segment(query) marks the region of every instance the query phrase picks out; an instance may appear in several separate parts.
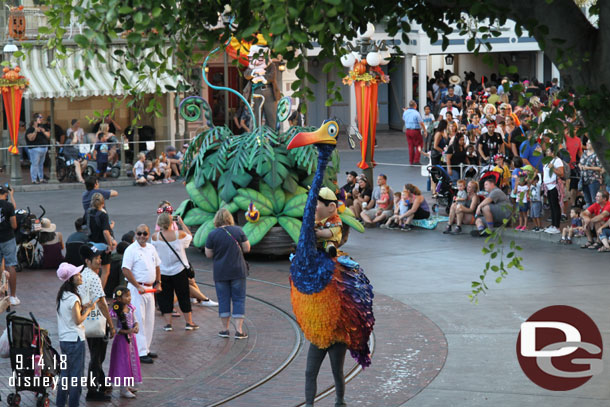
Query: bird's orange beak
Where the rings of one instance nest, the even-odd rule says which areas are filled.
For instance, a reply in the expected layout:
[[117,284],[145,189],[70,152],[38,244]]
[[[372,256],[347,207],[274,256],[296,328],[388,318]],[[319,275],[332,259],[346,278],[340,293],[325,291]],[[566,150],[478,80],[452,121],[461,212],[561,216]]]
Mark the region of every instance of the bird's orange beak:
[[290,142],[287,147],[287,149],[291,149],[313,144],[327,144],[336,145],[337,141],[338,127],[337,123],[333,121],[329,121],[314,132],[302,132],[297,134]]

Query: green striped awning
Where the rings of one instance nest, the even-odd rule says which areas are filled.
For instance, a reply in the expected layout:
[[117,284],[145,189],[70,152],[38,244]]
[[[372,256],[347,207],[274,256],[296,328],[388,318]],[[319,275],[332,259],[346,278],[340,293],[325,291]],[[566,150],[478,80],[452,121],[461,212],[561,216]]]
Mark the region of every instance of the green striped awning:
[[[63,98],[121,95],[127,93],[119,81],[115,81],[113,72],[123,69],[129,82],[135,85],[138,77],[133,73],[124,68],[124,64],[112,59],[109,51],[106,59],[109,63],[103,64],[97,61],[86,64],[81,52],[75,49],[69,57],[63,60],[57,60],[55,67],[49,62],[54,59],[47,50],[40,47],[36,47],[26,52],[26,57],[21,63],[21,72],[30,82],[30,86],[23,96],[30,99]],[[178,79],[167,75],[162,76],[148,75],[147,79],[138,86],[139,93],[148,94],[155,93],[158,87],[163,94],[167,92],[165,85],[177,87]],[[73,77],[77,69],[82,72],[89,71],[92,78],[87,78],[83,75],[84,81],[81,86]]]

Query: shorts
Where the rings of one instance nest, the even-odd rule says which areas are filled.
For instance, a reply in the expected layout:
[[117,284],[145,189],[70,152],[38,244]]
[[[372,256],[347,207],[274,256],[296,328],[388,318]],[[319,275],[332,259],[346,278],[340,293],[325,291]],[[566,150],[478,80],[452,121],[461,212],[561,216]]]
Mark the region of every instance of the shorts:
[[575,177],[577,178],[571,177],[570,179],[569,186],[569,190],[576,190],[580,189],[578,187],[580,179],[581,178]]
[[602,240],[606,239],[607,241],[610,237],[610,228],[603,228],[600,235],[600,239]]
[[505,204],[498,204],[491,203],[489,206],[492,216],[493,216],[494,224],[502,224],[504,219],[509,219],[511,215],[512,211],[509,205]]
[[[375,218],[378,210],[377,208],[373,208],[371,209],[367,209],[365,212],[368,217],[372,219],[371,220]],[[385,210],[381,213],[387,218],[391,217],[393,214],[393,210]]]
[[523,213],[528,212],[530,205],[529,201],[524,203],[519,203],[518,206],[518,210]]
[[540,201],[532,201],[530,210],[531,208],[530,214],[532,218],[540,218],[542,214],[542,202]]
[[17,259],[17,249],[16,242],[15,238],[10,239],[10,240],[0,243],[0,262],[3,258],[5,262],[5,266],[15,266],[18,264]]

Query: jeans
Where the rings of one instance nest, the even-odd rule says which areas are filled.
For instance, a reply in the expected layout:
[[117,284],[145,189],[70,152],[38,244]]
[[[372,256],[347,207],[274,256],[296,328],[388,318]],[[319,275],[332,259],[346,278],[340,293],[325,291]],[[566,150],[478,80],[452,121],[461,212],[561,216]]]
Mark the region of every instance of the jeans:
[[106,354],[108,342],[106,338],[87,338],[87,340],[90,356],[90,360],[88,370],[89,377],[95,378],[95,382],[88,383],[88,391],[93,393],[98,391],[102,392],[105,391],[105,375],[102,367]]
[[600,182],[598,181],[593,181],[593,182],[586,184],[588,183],[583,183],[582,188],[584,197],[587,207],[591,205],[595,202],[595,197],[600,188]]
[[4,260],[6,266],[17,266],[17,249],[15,237],[5,242],[0,243],[0,260]]
[[32,182],[41,181],[44,179],[44,172],[43,167],[47,151],[47,147],[29,147],[30,165],[30,174]]
[[[215,285],[219,306],[219,315],[222,319],[231,316],[234,318],[244,318],[245,312],[246,278],[241,279],[237,279],[225,281],[216,281]],[[231,300],[233,304],[233,309],[231,313]]]
[[[63,389],[61,385],[58,386],[56,402],[56,407],[64,407],[66,404],[66,399],[69,398],[69,407],[75,407],[79,406],[81,391],[81,386],[80,381],[84,374],[85,350],[85,342],[79,339],[75,342],[60,341],[60,345],[61,353],[67,356],[67,364],[66,369],[62,370],[60,377],[66,377],[70,378],[74,377],[78,377],[78,384],[74,386],[69,385],[67,390]],[[70,383],[72,379],[65,379]]]

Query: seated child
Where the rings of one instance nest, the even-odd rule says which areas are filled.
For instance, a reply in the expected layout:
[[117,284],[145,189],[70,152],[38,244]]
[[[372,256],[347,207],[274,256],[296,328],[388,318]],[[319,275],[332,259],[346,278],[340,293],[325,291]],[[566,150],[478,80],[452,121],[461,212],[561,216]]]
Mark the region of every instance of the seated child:
[[466,181],[463,179],[461,179],[457,181],[457,187],[458,191],[457,195],[454,199],[457,204],[460,205],[464,206],[466,202],[468,195],[467,191],[466,190]]
[[401,218],[401,215],[404,215],[409,209],[408,191],[402,191],[402,193],[396,192],[394,195],[399,197],[399,201],[395,203],[394,215],[390,217],[386,223],[382,226],[386,228],[393,229],[404,226],[406,221],[404,217]]
[[138,157],[138,161],[134,164],[133,171],[134,179],[137,184],[142,186],[147,184],[148,182],[153,180],[152,175],[146,174],[145,165],[146,161],[146,157],[144,153],[139,153]]
[[390,197],[390,189],[388,185],[383,185],[380,189],[380,198],[377,203],[377,209],[376,216],[380,216],[383,212],[391,208]]
[[581,216],[581,208],[577,207],[572,207],[570,213],[571,222],[570,226],[564,227],[562,231],[562,235],[561,239],[559,243],[566,244],[572,244],[572,237],[576,234],[581,236],[584,235],[584,230]]
[[329,188],[323,187],[320,191],[318,198],[315,216],[315,233],[317,241],[317,248],[326,251],[330,257],[336,257],[338,248],[342,238],[342,223],[337,211],[337,197]]

